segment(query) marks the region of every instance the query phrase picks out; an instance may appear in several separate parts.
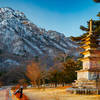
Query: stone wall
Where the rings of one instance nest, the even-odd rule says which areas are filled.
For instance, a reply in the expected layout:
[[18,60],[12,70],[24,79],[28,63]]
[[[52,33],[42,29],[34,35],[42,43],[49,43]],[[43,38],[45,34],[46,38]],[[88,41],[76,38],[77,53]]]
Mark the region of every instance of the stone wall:
[[81,72],[81,71],[77,73],[77,80],[83,79],[87,79],[88,81],[89,77],[89,73],[87,72]]

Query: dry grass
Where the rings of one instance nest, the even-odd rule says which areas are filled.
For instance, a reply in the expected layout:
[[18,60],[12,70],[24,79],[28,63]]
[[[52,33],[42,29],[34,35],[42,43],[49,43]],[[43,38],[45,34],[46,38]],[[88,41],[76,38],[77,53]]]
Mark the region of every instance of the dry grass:
[[28,89],[24,90],[24,94],[28,96],[30,100],[100,100],[100,96],[94,95],[77,95],[66,93],[66,88],[47,88],[49,89],[46,88],[45,90],[41,89]]

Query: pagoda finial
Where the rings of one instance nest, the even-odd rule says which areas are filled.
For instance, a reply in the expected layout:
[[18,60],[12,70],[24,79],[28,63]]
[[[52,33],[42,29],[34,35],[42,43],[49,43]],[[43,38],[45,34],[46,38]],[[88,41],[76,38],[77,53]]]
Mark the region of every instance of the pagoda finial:
[[92,34],[93,30],[92,31],[93,20],[91,18],[90,23],[90,29],[89,34]]

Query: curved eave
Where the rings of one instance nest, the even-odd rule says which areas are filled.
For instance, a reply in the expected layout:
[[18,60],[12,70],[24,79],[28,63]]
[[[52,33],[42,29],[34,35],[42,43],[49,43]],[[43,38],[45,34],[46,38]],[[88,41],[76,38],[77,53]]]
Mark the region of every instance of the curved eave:
[[83,54],[83,55],[87,53],[94,53],[98,51],[99,53],[100,51],[100,50],[96,48],[92,48],[90,49],[79,53],[82,54]]
[[82,41],[81,44],[91,45],[92,44],[96,44],[96,42],[100,42],[100,40],[94,40],[96,41],[90,40],[86,41]]
[[100,69],[97,68],[93,69],[95,68],[91,69],[82,69],[75,72],[100,72]]
[[87,53],[90,53],[91,51],[92,50],[88,50],[86,51],[80,52],[80,54],[84,54],[83,55]]
[[84,41],[90,39],[92,37],[96,37],[96,35],[90,34],[88,34],[88,35],[80,40]]
[[94,57],[88,56],[90,57],[80,58],[81,61],[88,60],[100,60],[100,57]]
[[82,48],[84,49],[88,47],[89,49],[91,45],[89,44],[90,45],[84,45],[79,47]]
[[88,37],[89,39],[91,35],[87,35],[85,38],[81,39],[83,41],[87,39]]
[[92,44],[87,44],[89,45],[84,45],[79,47],[84,49],[91,48],[89,49],[94,50],[98,48],[99,46],[100,48],[100,45],[96,45],[96,46]]

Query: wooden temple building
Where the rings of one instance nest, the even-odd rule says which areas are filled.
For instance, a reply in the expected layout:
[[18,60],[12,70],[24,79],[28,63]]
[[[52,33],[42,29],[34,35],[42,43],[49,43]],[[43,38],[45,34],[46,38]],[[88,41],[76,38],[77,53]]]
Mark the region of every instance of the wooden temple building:
[[92,26],[93,22],[94,21],[90,20],[90,28],[89,35],[82,39],[81,41],[83,45],[80,47],[84,49],[84,51],[80,53],[85,56],[82,58],[81,59],[81,60],[83,64],[83,69],[82,69],[78,71],[77,72],[77,79],[74,84],[74,87],[78,88],[87,89],[100,89],[100,44],[99,44],[100,42],[99,35],[94,34],[93,29],[92,31]]

